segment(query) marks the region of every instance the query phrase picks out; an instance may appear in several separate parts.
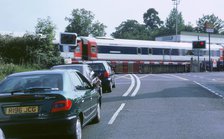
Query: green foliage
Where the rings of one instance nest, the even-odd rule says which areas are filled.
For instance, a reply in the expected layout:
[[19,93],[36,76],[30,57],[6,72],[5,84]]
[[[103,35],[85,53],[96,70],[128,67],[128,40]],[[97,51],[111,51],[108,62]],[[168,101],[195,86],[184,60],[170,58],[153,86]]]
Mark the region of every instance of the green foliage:
[[111,35],[115,38],[126,39],[130,39],[145,40],[149,39],[148,37],[149,31],[147,29],[145,25],[140,24],[135,20],[129,20],[122,22],[117,28],[116,26],[116,31]]
[[74,32],[81,36],[90,36],[88,35],[97,36],[105,36],[106,34],[105,30],[106,26],[98,21],[94,22],[94,14],[90,11],[88,11],[84,9],[74,9],[72,12],[71,17],[66,17],[65,20],[69,22],[69,24],[66,28],[65,31],[68,32]]
[[2,64],[1,62],[0,67],[0,80],[1,80],[6,76],[10,74],[18,72],[31,71],[41,69],[36,65],[22,65],[18,66],[20,65],[10,64]]
[[165,25],[168,31],[168,34],[166,35],[171,35],[175,34],[176,30],[176,14],[177,16],[177,21],[178,33],[179,33],[184,30],[185,24],[184,26],[184,21],[182,15],[182,14],[180,11],[179,13],[175,10],[177,9],[172,9],[167,19],[166,20]]
[[35,28],[36,30],[36,34],[44,35],[40,37],[48,38],[49,40],[53,40],[55,36],[56,31],[55,33],[56,25],[52,23],[54,22],[52,22],[50,17],[47,17],[47,19],[40,19],[39,17],[38,22]]
[[203,15],[203,17],[198,19],[200,20],[197,21],[197,26],[196,28],[198,32],[202,32],[202,33],[206,32],[205,25],[206,21],[207,22],[211,23],[214,27],[214,33],[217,34],[221,34],[224,28],[224,21],[220,19],[216,16],[213,14],[209,15]]
[[145,24],[147,28],[152,30],[157,29],[163,24],[163,21],[161,21],[158,15],[158,12],[153,8],[149,8],[151,9],[148,9],[146,13],[143,14],[143,19]]
[[[56,47],[52,44],[55,33],[55,27],[48,17],[45,21],[45,19],[39,19],[36,28],[36,33],[35,35],[26,33],[23,37],[15,37],[8,35],[0,35],[0,55],[2,59],[5,63],[12,63],[18,65],[26,65],[35,64],[43,68],[47,68],[57,64],[61,64],[62,60],[61,56],[60,58],[60,53],[57,47]],[[42,34],[41,36],[38,34]]]

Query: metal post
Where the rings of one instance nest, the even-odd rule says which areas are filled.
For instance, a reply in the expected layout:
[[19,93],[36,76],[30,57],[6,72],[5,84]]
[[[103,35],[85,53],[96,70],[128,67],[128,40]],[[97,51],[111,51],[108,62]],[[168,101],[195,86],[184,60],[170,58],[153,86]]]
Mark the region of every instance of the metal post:
[[[198,69],[200,73],[200,65],[199,56],[200,50],[198,48]],[[199,34],[198,36],[198,41],[199,39]]]
[[210,56],[211,58],[210,51],[210,32],[208,33],[209,37],[209,71],[211,71],[211,61]]
[[[178,31],[178,6],[180,2],[180,0],[171,0],[174,2],[176,13],[176,30],[175,28],[176,32],[176,36],[177,37]],[[176,39],[177,42],[177,38]]]

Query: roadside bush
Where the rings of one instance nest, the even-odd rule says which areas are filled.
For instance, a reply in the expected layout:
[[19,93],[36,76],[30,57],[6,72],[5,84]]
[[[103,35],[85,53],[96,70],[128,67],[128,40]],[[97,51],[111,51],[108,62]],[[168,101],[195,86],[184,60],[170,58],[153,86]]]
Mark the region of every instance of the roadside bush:
[[22,66],[11,64],[1,64],[0,67],[0,80],[1,80],[6,76],[13,73],[28,71],[38,70],[41,69],[37,66],[39,65],[20,65]]

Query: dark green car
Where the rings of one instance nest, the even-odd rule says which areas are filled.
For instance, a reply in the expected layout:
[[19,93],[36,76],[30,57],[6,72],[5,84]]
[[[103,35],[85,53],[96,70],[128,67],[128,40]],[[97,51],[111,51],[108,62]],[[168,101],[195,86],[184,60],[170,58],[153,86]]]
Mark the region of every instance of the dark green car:
[[101,102],[99,94],[83,75],[77,71],[73,70],[47,70],[43,71],[35,71],[12,74],[0,83],[0,127],[3,131],[6,137],[26,137],[33,136],[31,137],[46,135],[65,135],[71,138],[81,139],[82,135],[82,127],[92,121],[96,123],[100,121],[100,102]]

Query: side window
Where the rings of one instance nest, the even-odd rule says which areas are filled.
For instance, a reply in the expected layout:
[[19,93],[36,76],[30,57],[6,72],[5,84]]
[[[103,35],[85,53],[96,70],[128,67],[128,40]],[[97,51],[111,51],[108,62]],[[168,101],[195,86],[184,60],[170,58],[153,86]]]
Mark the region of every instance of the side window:
[[91,51],[92,53],[96,53],[96,47],[95,46],[91,46]]
[[70,72],[70,77],[72,81],[72,83],[77,90],[79,90],[83,89],[83,83],[82,82],[74,72]]
[[91,84],[89,82],[81,73],[77,72],[78,76],[79,76],[83,83],[83,85],[85,89],[90,89],[91,88]]

